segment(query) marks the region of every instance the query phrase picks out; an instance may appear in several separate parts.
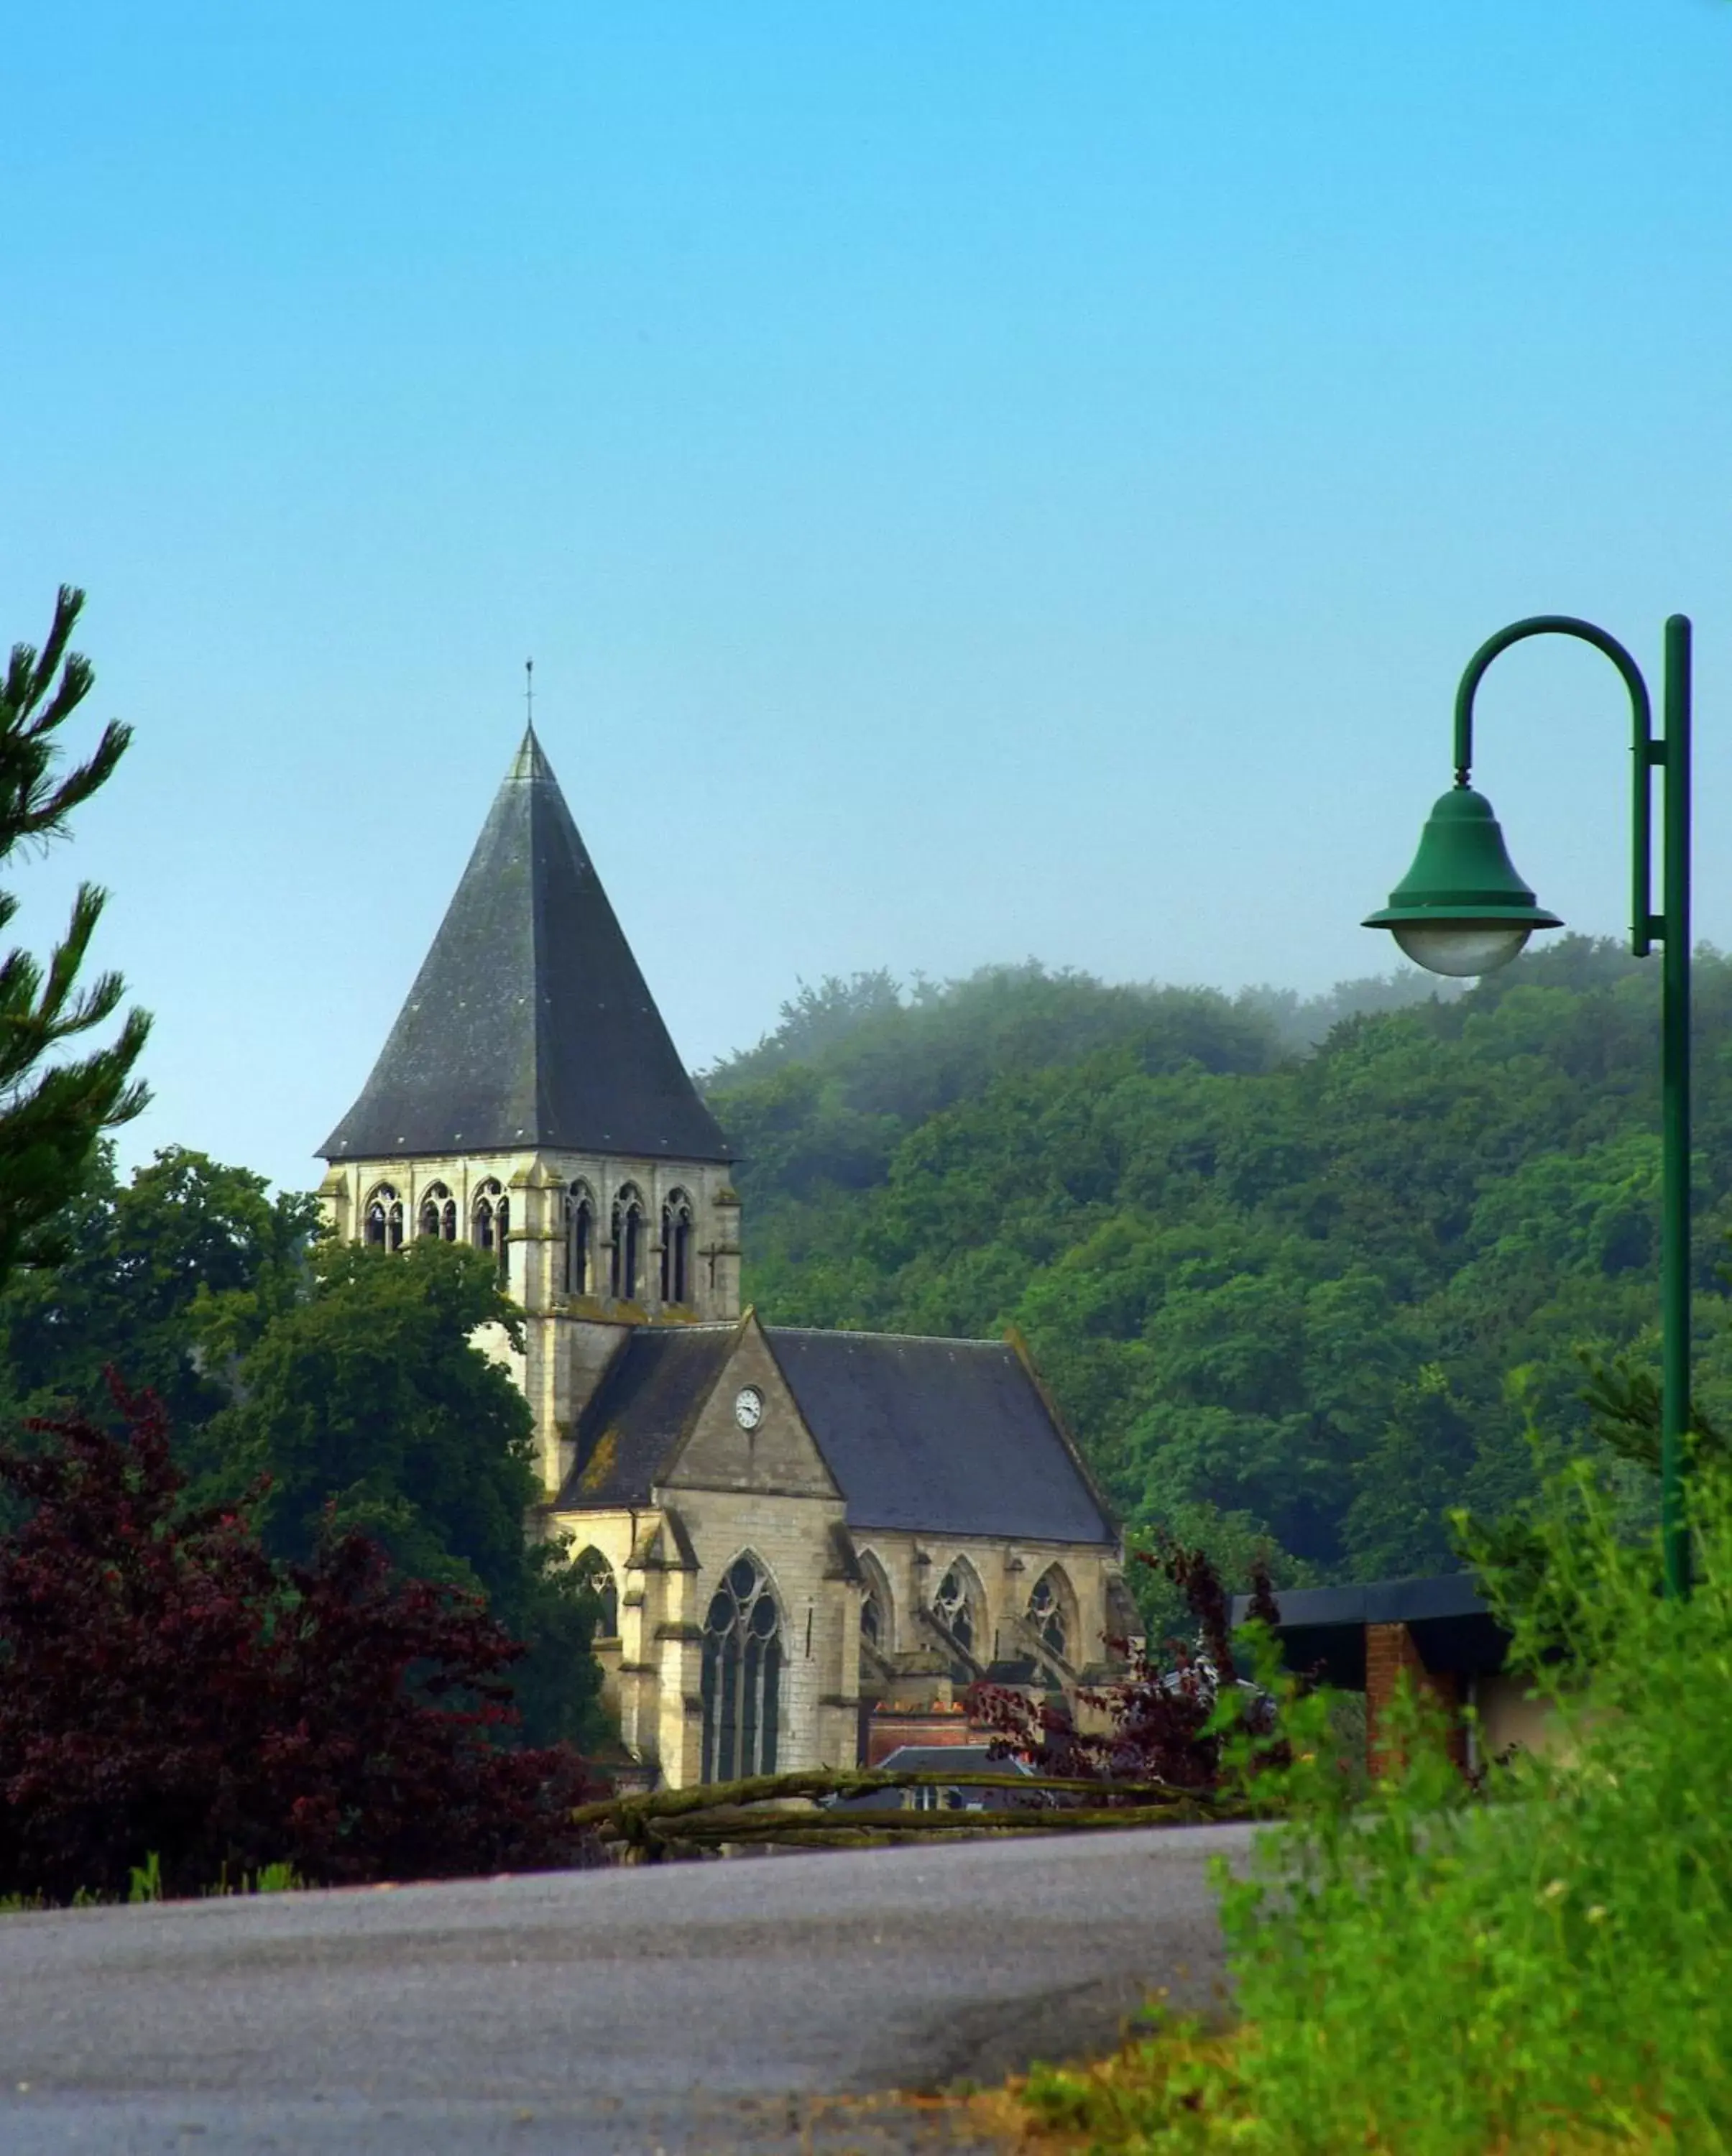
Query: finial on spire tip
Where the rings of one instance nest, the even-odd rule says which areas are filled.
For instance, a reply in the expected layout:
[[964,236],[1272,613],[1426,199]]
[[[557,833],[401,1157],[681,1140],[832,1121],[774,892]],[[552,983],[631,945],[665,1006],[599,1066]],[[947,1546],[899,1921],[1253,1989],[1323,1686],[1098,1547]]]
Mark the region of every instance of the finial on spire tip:
[[532,677],[533,662],[532,658],[527,658],[525,662],[526,679],[526,702],[527,721],[530,732],[533,730],[533,683]]

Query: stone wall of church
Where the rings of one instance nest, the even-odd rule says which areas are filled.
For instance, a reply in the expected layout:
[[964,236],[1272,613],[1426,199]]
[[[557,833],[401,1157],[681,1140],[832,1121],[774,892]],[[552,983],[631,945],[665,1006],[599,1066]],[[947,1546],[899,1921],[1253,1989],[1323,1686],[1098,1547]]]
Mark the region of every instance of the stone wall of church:
[[[1125,1629],[1117,1597],[1124,1595],[1118,1552],[1099,1545],[1052,1543],[859,1528],[853,1534],[861,1566],[878,1607],[879,1652],[890,1658],[925,1656],[941,1644],[920,1614],[934,1609],[948,1581],[953,1580],[963,1589],[974,1659],[984,1667],[1033,1656],[1065,1681],[1105,1671],[1113,1660],[1105,1641]],[[1030,1610],[1036,1589],[1044,1580],[1062,1627],[1064,1650],[1056,1651],[1050,1633],[1050,1613]]]
[[[778,1613],[783,1662],[778,1698],[777,1769],[853,1764],[858,1748],[861,1583],[844,1527],[845,1505],[802,1421],[762,1332],[748,1326],[728,1362],[726,1378],[701,1406],[657,1494],[661,1507],[655,1514],[556,1513],[553,1527],[597,1548],[619,1570],[621,1629],[610,1680],[624,1741],[672,1788],[697,1783],[703,1772],[702,1656],[712,1608],[737,1559],[748,1555],[767,1576]],[[758,1419],[743,1424],[736,1410],[745,1388],[755,1392]]]
[[859,1587],[840,1558],[835,1535],[844,1512],[840,1500],[761,1491],[681,1490],[676,1510],[555,1514],[552,1530],[572,1537],[575,1563],[599,1553],[613,1573],[618,1599],[618,1635],[597,1642],[607,1704],[617,1714],[622,1742],[669,1787],[691,1786],[701,1779],[703,1753],[702,1653],[705,1619],[735,1559],[750,1555],[767,1574],[777,1604],[783,1652],[775,1767],[779,1770],[854,1763],[858,1743]]
[[[640,1734],[636,1726],[641,1688],[635,1680],[646,1666],[655,1629],[663,1620],[665,1596],[662,1572],[656,1571],[653,1598],[649,1590],[649,1577],[641,1564],[633,1566],[634,1553],[646,1549],[662,1525],[659,1513],[624,1511],[558,1516],[546,1521],[546,1532],[558,1537],[570,1536],[569,1559],[580,1568],[592,1572],[598,1558],[609,1575],[614,1622],[612,1632],[599,1631],[591,1645],[603,1672],[603,1702],[620,1728],[623,1741],[634,1753],[640,1750]],[[624,1726],[629,1708],[633,1727]]]
[[[700,1628],[735,1558],[754,1557],[769,1576],[781,1617],[784,1650],[777,1770],[853,1763],[857,1746],[859,1594],[837,1562],[830,1529],[841,1524],[844,1508],[840,1501],[705,1491],[681,1492],[680,1513],[703,1561],[695,1580],[694,1612]],[[676,1785],[697,1782],[702,1767],[702,1715],[687,1715],[677,1776],[674,1774],[670,1722],[664,1707],[662,1765],[666,1779]],[[701,1645],[692,1645],[689,1698],[697,1698]]]
[[[608,1698],[626,1746],[669,1787],[691,1786],[701,1779],[703,1750],[702,1661],[705,1618],[735,1558],[749,1554],[769,1574],[780,1616],[784,1650],[778,1768],[855,1764],[861,1724],[861,1617],[868,1594],[878,1605],[881,1650],[909,1672],[883,1695],[924,1704],[942,1660],[935,1635],[920,1621],[948,1573],[964,1573],[976,1626],[977,1659],[984,1665],[1031,1656],[1065,1683],[1113,1675],[1103,1637],[1117,1623],[1108,1594],[1122,1577],[1116,1554],[1094,1547],[868,1532],[857,1537],[858,1568],[849,1563],[840,1501],[784,1492],[681,1489],[674,1532],[666,1511],[558,1514],[551,1524],[572,1537],[578,1562],[593,1550],[605,1558],[617,1586],[618,1635],[598,1642]],[[1041,1578],[1053,1580],[1070,1635],[1061,1656],[1029,1617],[1029,1599]]]

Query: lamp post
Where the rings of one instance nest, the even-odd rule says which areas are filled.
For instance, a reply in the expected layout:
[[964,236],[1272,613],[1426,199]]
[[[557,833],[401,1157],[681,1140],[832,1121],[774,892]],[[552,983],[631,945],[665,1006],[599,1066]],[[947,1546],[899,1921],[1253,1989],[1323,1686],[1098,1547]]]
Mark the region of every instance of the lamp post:
[[[1682,1474],[1689,1414],[1690,921],[1691,627],[1680,614],[1665,624],[1663,736],[1655,740],[1648,687],[1630,653],[1605,630],[1573,616],[1538,616],[1502,629],[1476,651],[1462,676],[1455,706],[1455,786],[1435,804],[1408,874],[1365,926],[1390,929],[1407,956],[1431,971],[1457,977],[1485,974],[1513,960],[1534,930],[1562,926],[1516,875],[1489,802],[1470,786],[1474,696],[1489,665],[1514,644],[1542,634],[1565,634],[1590,644],[1614,663],[1629,693],[1632,717],[1632,950],[1641,957],[1662,943],[1662,1093],[1663,1100],[1661,1519],[1665,1589],[1675,1599],[1689,1594],[1689,1548],[1682,1502]],[[1661,911],[1652,911],[1652,774],[1664,772]]]

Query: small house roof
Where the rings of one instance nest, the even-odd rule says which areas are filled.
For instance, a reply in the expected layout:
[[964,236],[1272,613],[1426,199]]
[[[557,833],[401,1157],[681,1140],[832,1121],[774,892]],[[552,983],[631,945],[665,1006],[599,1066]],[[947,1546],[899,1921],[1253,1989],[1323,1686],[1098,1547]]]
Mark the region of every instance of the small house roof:
[[[1363,1689],[1366,1681],[1366,1627],[1397,1623],[1407,1627],[1426,1667],[1467,1676],[1497,1671],[1503,1666],[1510,1636],[1492,1613],[1471,1573],[1407,1577],[1377,1582],[1275,1591],[1279,1620],[1274,1627],[1291,1668],[1319,1671],[1332,1683],[1349,1690]],[[1232,1598],[1230,1622],[1238,1626],[1249,1614],[1249,1597]]]
[[943,1745],[904,1744],[895,1748],[880,1761],[876,1771],[942,1773],[948,1769],[982,1771],[1012,1774],[1030,1775],[1033,1770],[1016,1755],[994,1757],[993,1742],[986,1740]]
[[[965,1774],[973,1773],[1030,1777],[1033,1769],[1016,1757],[995,1757],[990,1741],[945,1745],[907,1744],[896,1748],[878,1763],[876,1771]],[[832,1799],[831,1809],[839,1812],[896,1810],[906,1807],[909,1797],[903,1789],[863,1790]],[[958,1784],[965,1807],[973,1810],[996,1810],[1029,1801],[1013,1790]]]

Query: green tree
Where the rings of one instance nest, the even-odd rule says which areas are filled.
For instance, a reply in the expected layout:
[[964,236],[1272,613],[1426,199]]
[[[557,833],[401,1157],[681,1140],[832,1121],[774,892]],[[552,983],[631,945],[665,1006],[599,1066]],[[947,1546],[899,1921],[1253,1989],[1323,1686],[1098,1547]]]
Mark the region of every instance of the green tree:
[[1447,1512],[1468,1481],[1473,1458],[1472,1424],[1441,1365],[1431,1363],[1396,1388],[1388,1422],[1356,1476],[1357,1492],[1346,1512],[1343,1533],[1359,1577],[1391,1578],[1453,1569],[1455,1558]]
[[314,1254],[312,1291],[272,1321],[240,1366],[237,1399],[212,1424],[208,1440],[243,1481],[268,1471],[272,1485],[263,1517],[267,1541],[276,1554],[303,1559],[316,1548],[328,1508],[339,1528],[357,1527],[381,1540],[403,1569],[427,1578],[462,1568],[470,1583],[495,1592],[512,1573],[526,1511],[534,1496],[529,1408],[504,1367],[470,1343],[475,1329],[490,1324],[521,1347],[521,1322],[500,1288],[496,1266],[467,1246],[421,1238],[398,1254],[347,1244],[326,1244]]
[[103,1142],[92,1158],[81,1190],[52,1222],[63,1253],[56,1266],[21,1270],[0,1292],[0,1372],[15,1415],[108,1412],[105,1370],[112,1365],[132,1387],[151,1389],[164,1404],[182,1450],[196,1447],[198,1431],[229,1402],[233,1370],[270,1319],[304,1292],[318,1203],[307,1193],[270,1193],[265,1178],[182,1147],[164,1148],[124,1183],[116,1175],[111,1146]]
[[[22,949],[13,949],[0,963],[0,1282],[18,1265],[52,1255],[44,1230],[78,1190],[101,1134],[139,1113],[146,1094],[131,1075],[149,1033],[148,1017],[133,1009],[109,1045],[75,1054],[67,1050],[115,1015],[125,993],[121,977],[110,971],[79,985],[105,901],[102,890],[87,882],[78,890],[66,935],[44,966]],[[15,644],[0,692],[0,861],[23,846],[65,836],[72,814],[109,779],[128,745],[130,728],[110,721],[86,762],[60,769],[55,735],[86,696],[95,678],[88,660],[67,649],[85,595],[62,586],[48,639],[41,649]],[[11,892],[0,892],[0,929],[14,918],[18,901]]]
[[599,1674],[588,1650],[595,1610],[555,1546],[526,1542],[526,1523],[537,1496],[529,1407],[503,1364],[474,1342],[478,1330],[491,1328],[500,1344],[522,1348],[522,1317],[502,1293],[494,1263],[469,1247],[422,1238],[398,1254],[334,1243],[315,1250],[311,1293],[277,1312],[239,1363],[235,1398],[204,1432],[202,1464],[237,1490],[263,1475],[270,1480],[260,1519],[267,1547],[286,1558],[306,1560],[329,1527],[360,1529],[379,1542],[406,1574],[479,1587],[492,1611],[531,1650],[515,1684],[529,1743],[594,1738]]

